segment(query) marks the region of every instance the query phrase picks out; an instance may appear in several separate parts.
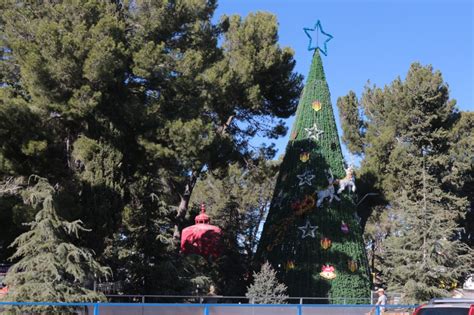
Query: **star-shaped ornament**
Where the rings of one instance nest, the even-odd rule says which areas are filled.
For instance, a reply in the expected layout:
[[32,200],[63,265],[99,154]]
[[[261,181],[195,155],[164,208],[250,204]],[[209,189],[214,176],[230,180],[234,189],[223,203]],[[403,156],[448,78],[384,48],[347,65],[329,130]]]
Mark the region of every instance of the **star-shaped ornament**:
[[310,171],[306,171],[302,174],[296,176],[299,180],[299,186],[302,186],[307,185],[312,186],[312,180],[316,177]]
[[309,38],[310,39],[308,49],[309,51],[319,49],[326,57],[327,55],[327,42],[329,42],[333,37],[333,36],[323,31],[320,21],[318,20],[315,25],[313,29],[309,28],[304,28],[304,31]]
[[298,229],[302,231],[302,239],[306,239],[304,238],[309,237],[315,238],[316,236],[316,231],[318,228],[318,226],[312,226],[309,220],[306,220],[306,222],[304,226],[299,226]]
[[305,128],[306,133],[307,131],[307,136],[312,139],[318,141],[320,140],[320,136],[325,132],[321,130],[319,130],[317,125],[318,124],[314,123],[313,127],[309,128]]

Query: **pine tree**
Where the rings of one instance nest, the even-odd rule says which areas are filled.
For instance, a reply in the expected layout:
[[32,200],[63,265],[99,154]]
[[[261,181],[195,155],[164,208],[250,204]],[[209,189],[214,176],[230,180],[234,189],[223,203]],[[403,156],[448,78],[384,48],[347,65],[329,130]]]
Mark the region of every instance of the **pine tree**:
[[[343,179],[346,175],[328,88],[319,51],[315,50],[308,78],[297,109],[296,118],[281,166],[275,189],[272,203],[263,230],[259,247],[259,256],[269,261],[277,270],[279,276],[287,286],[290,296],[306,296],[329,297],[338,302],[337,298],[368,298],[370,285],[368,270],[361,229],[355,216],[355,206],[349,192],[343,192],[339,195],[340,201],[334,199],[331,204],[327,198],[317,207],[318,192],[331,188],[338,190],[329,182],[332,173],[335,179]],[[323,265],[332,265],[335,269],[336,278],[331,280],[323,279],[320,275]],[[329,238],[333,245],[325,250],[321,244],[322,238]],[[348,225],[350,231],[346,234],[340,230],[344,223]],[[316,233],[308,236],[310,226],[317,226]]]
[[444,82],[440,71],[435,71],[431,65],[424,66],[413,62],[404,80],[398,78],[383,88],[368,86],[359,100],[352,91],[346,96],[338,99],[338,103],[344,134],[343,138],[351,151],[364,157],[361,167],[361,173],[376,177],[376,188],[381,188],[388,199],[404,179],[399,174],[403,169],[396,157],[397,147],[402,147],[406,144],[410,144],[414,155],[420,159],[422,150],[428,151],[424,158],[431,164],[429,174],[441,173],[444,169],[444,165],[436,165],[433,161],[444,155],[449,147],[449,131],[459,118],[456,102],[449,98],[448,85]]
[[[34,2],[9,0],[0,2],[0,185],[9,177],[27,177],[32,173],[46,178],[58,188],[55,198],[59,215],[70,220],[80,219],[95,232],[80,236],[82,242],[100,256],[124,229],[128,235],[134,235],[129,229],[142,228],[147,222],[150,234],[156,231],[167,240],[171,229],[177,242],[187,221],[186,212],[197,178],[208,171],[225,168],[231,163],[255,157],[248,140],[257,133],[275,138],[287,132],[281,120],[294,113],[301,88],[301,77],[294,72],[293,50],[278,45],[278,27],[275,15],[261,12],[242,17],[236,15],[212,18],[218,3],[214,0],[143,1],[48,1]],[[160,263],[169,267],[156,274],[157,266],[148,265],[135,274],[164,276],[153,282],[170,285],[165,290],[176,284],[168,278],[180,257],[175,246],[145,246],[143,238],[133,238],[133,245],[121,243],[126,251],[134,246],[150,257],[161,257]],[[13,220],[21,217],[20,200],[8,196],[9,200],[0,200],[0,211],[6,210],[0,222],[0,228],[5,231],[9,226],[18,225],[4,241],[14,239],[21,230],[21,225]],[[150,202],[150,196],[155,196],[166,205],[166,210]],[[161,222],[166,221],[158,230],[149,222]],[[155,293],[160,285],[146,286]],[[165,218],[157,218],[157,213],[166,213]],[[2,244],[0,256],[7,256]],[[137,215],[137,221],[129,220],[129,216]],[[263,149],[272,154],[272,147]]]
[[268,262],[266,262],[261,266],[261,270],[257,273],[254,272],[253,277],[253,284],[248,287],[247,291],[246,296],[249,300],[249,303],[256,304],[282,304],[286,302],[288,295],[286,295],[287,287],[283,284],[278,282],[276,272]]
[[[458,111],[455,100],[450,99],[448,84],[444,82],[441,72],[430,65],[425,66],[413,62],[404,79],[398,78],[383,88],[368,85],[359,100],[352,91],[337,100],[344,132],[343,139],[348,146],[349,150],[363,157],[360,170],[364,192],[377,192],[379,197],[365,200],[363,204],[367,210],[364,214],[368,219],[366,229],[367,235],[373,245],[373,272],[381,276],[385,271],[385,252],[389,246],[385,244],[385,238],[393,236],[397,231],[391,218],[396,204],[400,204],[400,187],[404,187],[407,197],[412,202],[419,202],[420,197],[413,194],[422,188],[422,181],[419,172],[424,162],[426,176],[434,179],[434,185],[444,193],[442,200],[451,200],[451,212],[458,213],[458,217],[451,219],[463,228],[460,232],[461,238],[465,243],[472,246],[473,228],[472,202],[473,170],[472,159],[468,152],[472,152],[473,126],[472,114]],[[464,198],[468,199],[468,204],[464,203]],[[381,282],[388,280],[382,277]]]
[[[450,290],[456,286],[458,279],[462,278],[468,274],[474,262],[474,255],[472,251],[460,238],[460,230],[456,220],[462,215],[460,203],[466,204],[465,200],[444,192],[440,188],[434,177],[425,172],[425,166],[415,162],[408,174],[410,179],[395,193],[396,197],[391,204],[391,224],[392,232],[384,243],[384,254],[382,268],[389,287],[394,291],[403,293],[402,297],[406,303],[419,303],[435,297],[448,296]],[[413,181],[420,182],[416,187]]]
[[467,198],[469,204],[465,218],[462,222],[462,238],[464,242],[474,248],[474,164],[470,152],[474,152],[474,112],[461,112],[460,118],[450,131],[449,140],[449,147],[448,152],[437,160],[438,167],[442,169],[442,183],[444,189],[458,196]]
[[16,263],[10,268],[4,282],[9,286],[9,297],[12,301],[71,302],[77,302],[86,301],[90,302],[104,300],[105,296],[92,290],[93,282],[102,277],[110,275],[109,269],[102,266],[94,259],[93,254],[90,250],[76,246],[72,241],[78,238],[79,231],[87,231],[80,220],[69,222],[59,217],[56,212],[54,202],[54,189],[44,178],[38,178],[38,182],[24,192],[25,199],[34,207],[40,206],[41,208],[37,213],[33,222],[29,223],[30,230],[20,235],[12,244],[17,249],[11,259]]

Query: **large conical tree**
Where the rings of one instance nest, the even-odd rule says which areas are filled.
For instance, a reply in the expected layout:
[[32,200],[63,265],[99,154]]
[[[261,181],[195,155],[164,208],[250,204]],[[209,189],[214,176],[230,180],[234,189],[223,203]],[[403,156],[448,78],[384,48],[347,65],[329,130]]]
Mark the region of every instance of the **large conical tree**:
[[[351,298],[355,302],[369,297],[370,283],[361,229],[358,222],[351,193],[346,190],[337,195],[341,200],[326,198],[317,207],[318,193],[333,188],[337,194],[339,179],[345,178],[346,174],[328,87],[323,68],[320,52],[316,48],[310,70],[298,107],[295,121],[276,185],[273,199],[260,241],[259,256],[269,261],[277,270],[279,277],[287,284],[290,296],[330,297],[330,302],[341,302],[340,298]],[[335,268],[335,273],[328,272],[329,277],[336,275],[334,279],[326,279],[320,275],[324,265]],[[334,177],[335,184],[330,186],[331,173]],[[348,231],[341,227],[348,227]]]

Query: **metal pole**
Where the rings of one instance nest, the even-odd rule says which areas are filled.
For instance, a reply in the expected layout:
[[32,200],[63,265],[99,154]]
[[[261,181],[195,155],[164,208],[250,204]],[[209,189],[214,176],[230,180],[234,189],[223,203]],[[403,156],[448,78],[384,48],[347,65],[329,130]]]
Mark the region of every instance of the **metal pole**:
[[302,315],[302,305],[300,304],[301,305],[297,305],[297,313],[298,315]]
[[145,303],[145,295],[142,295],[142,303]]
[[376,311],[375,315],[380,315],[380,306],[378,305],[376,305]]
[[99,315],[99,303],[95,303],[93,309],[93,314],[95,315]]
[[209,309],[208,305],[205,305],[203,315],[209,315]]

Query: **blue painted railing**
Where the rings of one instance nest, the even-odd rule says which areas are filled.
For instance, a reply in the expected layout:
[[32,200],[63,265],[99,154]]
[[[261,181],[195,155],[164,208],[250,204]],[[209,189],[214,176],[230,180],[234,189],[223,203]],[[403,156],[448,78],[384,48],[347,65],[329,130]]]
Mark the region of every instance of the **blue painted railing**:
[[[398,314],[411,314],[418,305],[390,305],[380,306],[364,304],[253,304],[187,304],[183,303],[179,304],[147,303],[71,303],[49,302],[0,302],[0,314],[2,314],[2,309],[9,308],[15,308],[21,311],[22,308],[31,307],[51,307],[50,312],[55,314],[62,308],[69,308],[69,313],[73,312],[77,314],[110,315],[117,313],[124,314],[124,309],[128,308],[127,315],[136,315],[151,314],[150,308],[154,308],[153,314],[175,314],[184,313],[188,315],[209,315],[231,313],[236,315],[261,314],[270,314],[274,315],[283,314],[306,315],[319,315],[328,314],[335,315],[339,314],[350,315],[360,315],[364,314],[381,315],[382,307],[389,311],[393,311],[398,310]],[[31,310],[26,311],[31,315]],[[188,309],[184,312],[183,307]],[[39,312],[44,312],[44,310],[39,310]]]

